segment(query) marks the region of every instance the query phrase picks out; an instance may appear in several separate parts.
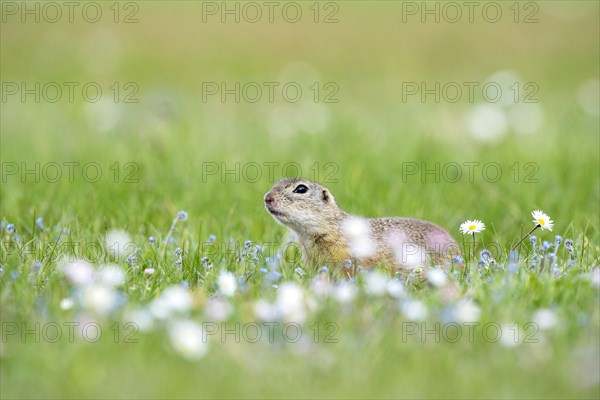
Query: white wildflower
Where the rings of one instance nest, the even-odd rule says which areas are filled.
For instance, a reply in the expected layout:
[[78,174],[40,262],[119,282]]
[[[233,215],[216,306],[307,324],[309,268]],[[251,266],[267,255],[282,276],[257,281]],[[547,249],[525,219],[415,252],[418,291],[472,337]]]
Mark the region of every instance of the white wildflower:
[[439,288],[444,286],[447,284],[448,280],[447,276],[442,270],[438,269],[430,269],[427,273],[427,278],[429,282],[430,283],[434,286]]
[[291,282],[286,282],[280,285],[276,302],[279,313],[283,316],[284,320],[293,322],[302,323],[306,320],[307,315],[306,311],[304,294],[302,288],[296,284]]
[[82,303],[85,308],[98,315],[104,316],[111,312],[116,305],[117,301],[117,296],[112,288],[98,284],[94,284],[94,285],[87,287],[83,294]]
[[116,287],[121,285],[124,283],[125,275],[121,268],[115,265],[105,265],[98,271],[97,276],[96,282],[109,287]]
[[554,311],[550,309],[538,309],[533,315],[533,321],[539,329],[544,330],[551,329],[557,324],[558,320]]
[[328,296],[332,291],[333,287],[329,280],[327,276],[323,274],[318,274],[312,281],[311,288],[313,293],[320,298],[324,298]]
[[480,308],[473,301],[469,299],[464,300],[460,301],[455,305],[455,318],[457,322],[462,323],[471,323],[476,322],[479,320],[481,312]]
[[354,284],[346,282],[342,282],[336,286],[334,293],[334,296],[337,301],[342,304],[347,304],[352,303],[356,296],[358,291],[356,286]]
[[150,310],[154,317],[160,319],[166,319],[171,317],[175,314],[180,314],[188,312],[191,308],[192,304],[192,300],[187,290],[179,286],[171,286],[164,290],[159,297],[152,301],[150,305]]
[[392,297],[396,298],[400,298],[404,297],[405,293],[405,289],[404,285],[400,281],[396,279],[391,279],[387,284],[387,293]]
[[470,234],[479,233],[485,230],[485,224],[479,220],[468,220],[466,221],[460,225],[459,230],[464,234]]
[[378,271],[373,271],[365,274],[365,289],[368,294],[376,296],[380,296],[385,294],[387,289],[387,285],[389,280],[389,277],[383,273]]
[[256,317],[260,320],[267,322],[271,322],[276,320],[278,315],[278,310],[276,306],[266,301],[267,300],[260,299],[254,303],[253,308],[253,312]]
[[534,219],[533,222],[540,226],[543,230],[547,230],[552,231],[554,222],[551,220],[549,216],[540,210],[536,210],[531,213],[531,214]]
[[75,261],[66,263],[66,264],[63,268],[63,273],[69,282],[76,286],[80,287],[84,287],[89,285],[93,282],[94,274],[94,270],[92,265],[86,261],[82,260],[75,260]]
[[121,261],[124,260],[135,251],[135,244],[131,240],[130,236],[126,232],[122,230],[112,230],[107,233],[105,240],[105,246],[107,250],[113,259]]
[[345,235],[348,240],[350,249],[353,256],[358,258],[369,257],[374,255],[376,251],[376,247],[371,234],[371,227],[367,219],[356,217],[349,217],[343,221],[342,228]]
[[69,310],[73,308],[74,304],[74,300],[71,298],[63,298],[60,302],[60,306],[61,310]]
[[204,312],[207,320],[212,322],[219,321],[225,321],[232,315],[233,311],[233,306],[227,301],[223,299],[217,298],[213,298],[206,304]]
[[416,300],[408,300],[401,303],[401,308],[403,315],[404,313],[405,318],[411,321],[422,321],[426,319],[428,314],[428,310],[425,304],[420,301]]
[[217,280],[218,290],[221,295],[225,296],[230,297],[234,295],[237,288],[237,284],[235,275],[230,272],[222,270],[219,275]]
[[204,334],[201,326],[194,322],[189,320],[180,320],[172,322],[168,325],[168,332],[173,348],[183,356],[189,359],[198,359],[205,355],[207,350],[207,344],[204,339]]
[[128,323],[132,323],[136,329],[138,329],[143,332],[146,332],[152,329],[154,325],[154,320],[152,314],[148,309],[144,308],[134,309],[127,312],[124,317],[125,324]]

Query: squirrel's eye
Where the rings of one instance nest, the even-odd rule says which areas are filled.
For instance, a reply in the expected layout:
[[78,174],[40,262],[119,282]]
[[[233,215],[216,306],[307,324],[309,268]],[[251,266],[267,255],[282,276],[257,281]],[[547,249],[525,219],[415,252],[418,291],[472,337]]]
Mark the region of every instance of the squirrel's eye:
[[298,185],[293,191],[294,193],[298,193],[303,194],[307,192],[308,190],[308,188],[304,185],[300,184],[302,185]]

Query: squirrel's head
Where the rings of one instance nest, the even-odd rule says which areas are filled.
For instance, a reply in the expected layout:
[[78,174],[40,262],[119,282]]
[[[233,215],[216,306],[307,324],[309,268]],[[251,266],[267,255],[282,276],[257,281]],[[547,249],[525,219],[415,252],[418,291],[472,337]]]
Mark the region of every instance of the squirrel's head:
[[341,212],[337,205],[333,196],[328,189],[318,183],[300,178],[282,178],[264,195],[265,206],[268,212],[279,222],[301,235],[314,235],[332,229]]

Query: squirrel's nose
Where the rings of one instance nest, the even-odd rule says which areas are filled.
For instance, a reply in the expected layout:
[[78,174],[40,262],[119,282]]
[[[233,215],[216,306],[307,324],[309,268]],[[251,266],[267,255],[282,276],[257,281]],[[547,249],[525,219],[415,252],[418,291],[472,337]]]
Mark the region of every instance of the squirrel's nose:
[[270,193],[270,192],[265,195],[264,200],[266,204],[271,204],[274,200],[274,199]]

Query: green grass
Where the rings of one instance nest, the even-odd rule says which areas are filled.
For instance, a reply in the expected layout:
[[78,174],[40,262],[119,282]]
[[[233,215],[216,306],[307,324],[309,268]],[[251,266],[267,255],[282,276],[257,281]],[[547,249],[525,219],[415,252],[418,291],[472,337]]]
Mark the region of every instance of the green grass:
[[[105,110],[82,100],[38,103],[13,97],[2,103],[0,214],[0,304],[2,328],[0,366],[2,398],[216,398],[246,397],[293,398],[597,398],[599,394],[600,320],[597,277],[600,254],[599,119],[581,108],[576,96],[583,82],[598,78],[598,6],[576,1],[572,6],[590,10],[577,20],[562,19],[549,12],[549,2],[540,2],[540,24],[489,23],[400,23],[400,3],[380,2],[378,8],[361,1],[340,3],[339,24],[286,23],[233,24],[201,23],[200,4],[192,2],[140,2],[139,24],[33,23],[2,22],[1,82],[98,82],[106,90],[114,82],[136,82],[138,103],[107,102]],[[406,285],[403,299],[367,293],[364,274],[358,275],[356,299],[343,306],[333,296],[318,298],[312,281],[325,277],[335,286],[345,279],[333,265],[325,274],[288,256],[276,268],[281,275],[272,281],[270,260],[285,240],[285,230],[264,211],[263,197],[289,162],[299,165],[305,178],[323,181],[346,212],[369,217],[399,215],[428,219],[448,229],[462,245],[457,226],[466,219],[481,218],[488,228],[477,237],[478,249],[490,248],[498,266],[481,272],[472,261],[468,278],[452,276],[445,287]],[[157,322],[152,329],[135,331],[134,342],[124,342],[132,311],[149,308],[166,288],[183,283],[193,302],[190,310],[179,317],[201,324],[215,321],[207,312],[216,294],[218,274],[227,269],[240,280],[225,327],[259,322],[252,308],[257,300],[276,301],[282,282],[295,282],[306,294],[309,308],[299,343],[286,342],[277,328],[273,342],[209,337],[206,355],[190,361],[173,347],[167,322]],[[535,82],[544,119],[532,134],[518,134],[512,126],[497,141],[482,142],[470,136],[464,116],[477,104],[411,100],[402,103],[402,82],[481,82],[500,70],[514,71],[523,82]],[[316,68],[319,83],[336,82],[338,103],[318,103],[326,116],[325,128],[316,133],[271,131],[269,119],[276,107],[299,113],[299,104],[202,101],[202,82],[269,82],[279,80],[284,67],[297,60]],[[98,271],[103,264],[117,264],[125,273],[125,282],[114,290],[122,302],[105,317],[92,312],[61,271],[65,259],[88,259]],[[556,256],[560,279],[546,263],[531,270],[532,248],[528,239],[521,244],[517,271],[508,270],[508,249],[533,226],[529,212],[540,208],[555,220],[554,232],[536,230],[537,244],[564,237]],[[450,340],[454,310],[466,298],[480,309],[472,342],[465,324],[459,341]],[[107,232],[125,229],[137,249],[136,262],[113,258],[104,245]],[[65,323],[97,321],[103,332],[97,343],[69,339]],[[92,40],[112,32],[120,43],[116,65],[104,64],[112,52]],[[420,300],[429,312],[423,321],[412,322],[402,307],[409,300]],[[64,333],[55,344],[43,339],[42,329],[56,322]],[[96,162],[102,174],[96,183],[81,174],[81,166]],[[49,183],[41,171],[53,162],[61,165],[62,177]],[[233,168],[239,163],[241,175],[206,175],[206,167]],[[263,167],[259,179],[245,179],[241,172],[251,162]],[[406,167],[434,168],[439,163],[440,175],[408,175]],[[556,322],[545,330],[539,326],[539,310],[550,310]],[[461,180],[440,174],[449,162],[462,166]],[[33,168],[39,162],[40,173],[7,175],[10,166]],[[177,222],[169,244],[164,241],[179,210],[188,211],[188,220]],[[503,341],[484,336],[485,327],[502,327]],[[502,170],[497,180],[482,172],[491,162]],[[563,243],[568,237],[574,241],[575,264]],[[117,115],[116,123],[104,131],[93,121],[108,122]],[[59,305],[64,298],[74,299],[73,309],[63,310]],[[72,181],[68,175],[68,162],[78,162]],[[464,163],[477,163],[472,181]],[[33,333],[21,337],[25,327],[42,335],[38,343]],[[504,341],[518,330],[518,343]],[[174,249],[183,248],[181,268]],[[254,245],[265,246],[254,259]],[[145,268],[155,268],[154,276],[144,275]],[[36,227],[36,217],[43,217],[43,228]],[[272,177],[264,163],[275,165]],[[331,343],[324,339],[336,327]]]

